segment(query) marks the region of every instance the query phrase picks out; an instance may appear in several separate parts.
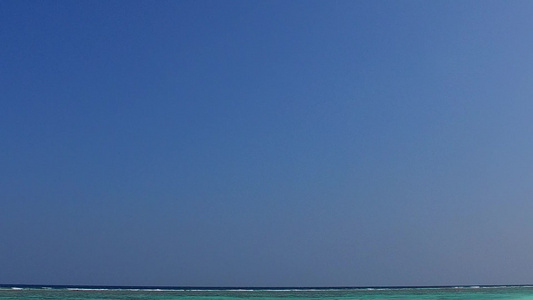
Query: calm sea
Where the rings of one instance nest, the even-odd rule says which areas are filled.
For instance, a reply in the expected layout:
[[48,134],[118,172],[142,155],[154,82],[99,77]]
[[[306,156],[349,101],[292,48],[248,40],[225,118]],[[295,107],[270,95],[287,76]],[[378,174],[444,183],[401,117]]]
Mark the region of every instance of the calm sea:
[[246,299],[263,300],[288,300],[311,299],[338,300],[363,299],[367,300],[380,299],[461,299],[533,299],[533,286],[485,286],[449,287],[389,288],[340,288],[328,289],[324,288],[286,289],[240,289],[218,288],[209,289],[205,288],[200,289],[190,288],[160,288],[102,287],[16,286],[0,286],[0,300],[45,299],[115,299],[119,300],[126,299],[142,300],[147,299],[162,300],[167,299],[190,300],[238,300]]

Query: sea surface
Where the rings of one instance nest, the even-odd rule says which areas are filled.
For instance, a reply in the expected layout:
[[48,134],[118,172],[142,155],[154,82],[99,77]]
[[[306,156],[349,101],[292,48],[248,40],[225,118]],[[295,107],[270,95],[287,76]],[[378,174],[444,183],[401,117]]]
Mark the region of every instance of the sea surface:
[[18,286],[2,285],[0,289],[0,300],[47,299],[75,299],[82,300],[89,299],[146,300],[150,299],[159,300],[173,299],[184,300],[240,300],[244,299],[265,300],[300,300],[304,299],[327,300],[350,300],[363,299],[367,300],[382,299],[467,299],[471,300],[482,299],[533,299],[533,286],[468,286],[446,287],[414,287],[384,288],[254,288],[172,288],[100,287],[50,286]]

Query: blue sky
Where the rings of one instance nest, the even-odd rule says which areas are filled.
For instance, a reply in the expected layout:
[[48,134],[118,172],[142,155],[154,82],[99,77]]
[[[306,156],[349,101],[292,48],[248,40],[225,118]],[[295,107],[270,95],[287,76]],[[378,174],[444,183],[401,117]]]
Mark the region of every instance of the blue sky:
[[390,285],[516,284],[533,283],[532,194],[533,71],[532,2],[525,1],[4,1],[0,2],[0,187],[1,283],[116,285],[222,286],[367,286]]

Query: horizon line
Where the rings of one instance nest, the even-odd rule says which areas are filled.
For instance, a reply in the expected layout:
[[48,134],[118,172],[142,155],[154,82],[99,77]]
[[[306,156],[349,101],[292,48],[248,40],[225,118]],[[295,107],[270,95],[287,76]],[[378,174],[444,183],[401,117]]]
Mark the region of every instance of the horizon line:
[[469,284],[447,285],[396,285],[352,286],[338,285],[340,286],[211,286],[189,285],[181,286],[159,285],[100,285],[78,284],[22,284],[0,283],[0,287],[42,288],[63,289],[67,288],[96,289],[142,289],[181,290],[188,290],[192,289],[199,290],[240,290],[244,289],[255,290],[296,290],[317,289],[321,290],[344,289],[394,289],[425,288],[464,288],[487,287],[525,287],[529,286],[533,287],[533,284]]

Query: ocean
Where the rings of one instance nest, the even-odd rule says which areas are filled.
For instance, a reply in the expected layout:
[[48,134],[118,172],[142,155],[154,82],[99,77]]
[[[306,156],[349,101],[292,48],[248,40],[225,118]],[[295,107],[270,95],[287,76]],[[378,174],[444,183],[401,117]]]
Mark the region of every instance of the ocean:
[[186,288],[104,287],[44,286],[22,286],[2,285],[0,289],[0,300],[49,299],[66,299],[78,300],[91,299],[142,300],[146,299],[163,300],[175,299],[180,300],[241,300],[245,299],[264,300],[301,300],[305,299],[326,300],[352,300],[363,299],[367,300],[382,299],[416,299],[420,300],[427,299],[467,299],[471,300],[482,299],[533,299],[533,286],[473,286],[439,287],[357,288],[226,288]]

